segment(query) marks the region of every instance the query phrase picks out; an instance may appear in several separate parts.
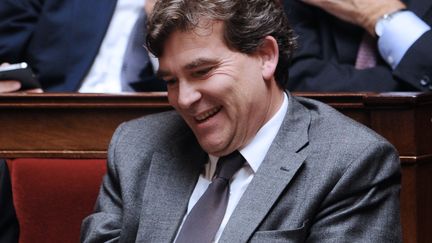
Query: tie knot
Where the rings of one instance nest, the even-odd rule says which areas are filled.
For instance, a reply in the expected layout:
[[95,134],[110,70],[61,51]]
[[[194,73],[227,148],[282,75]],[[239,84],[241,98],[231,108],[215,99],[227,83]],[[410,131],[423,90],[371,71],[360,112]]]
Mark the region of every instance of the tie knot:
[[234,174],[242,167],[245,161],[244,157],[243,157],[237,150],[232,153],[222,157],[218,159],[215,176],[217,178],[222,178],[228,181],[229,181]]

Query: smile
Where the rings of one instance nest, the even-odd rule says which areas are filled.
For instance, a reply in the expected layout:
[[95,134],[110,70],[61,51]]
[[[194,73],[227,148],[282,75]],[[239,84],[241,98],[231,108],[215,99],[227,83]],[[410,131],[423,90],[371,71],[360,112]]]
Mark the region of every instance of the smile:
[[222,108],[221,106],[217,107],[216,107],[197,116],[195,118],[196,121],[201,122],[213,116],[219,112]]

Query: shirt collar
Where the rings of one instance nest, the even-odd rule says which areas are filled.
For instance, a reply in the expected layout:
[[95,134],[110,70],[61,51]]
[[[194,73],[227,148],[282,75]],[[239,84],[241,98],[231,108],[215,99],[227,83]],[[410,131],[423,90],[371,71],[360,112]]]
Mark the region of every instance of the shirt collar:
[[[239,151],[246,160],[249,165],[255,174],[262,162],[278,132],[281,126],[288,108],[288,97],[284,91],[284,98],[283,102],[281,106],[274,116],[265,124],[260,128],[255,136],[248,145]],[[204,177],[210,180],[214,173],[216,169],[216,165],[219,157],[209,154],[209,163],[207,163],[203,172],[204,173]]]
[[255,136],[250,143],[240,150],[240,152],[255,173],[257,171],[269,149],[279,130],[281,126],[288,108],[288,97],[284,91],[284,98],[283,102],[281,106],[274,116],[262,127],[259,130]]

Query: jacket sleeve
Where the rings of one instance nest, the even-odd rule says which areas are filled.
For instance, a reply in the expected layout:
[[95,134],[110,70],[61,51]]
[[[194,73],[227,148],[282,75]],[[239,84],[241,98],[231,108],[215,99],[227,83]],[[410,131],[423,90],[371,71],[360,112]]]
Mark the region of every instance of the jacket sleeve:
[[6,62],[13,63],[18,62],[23,60],[29,42],[37,25],[41,10],[43,1],[39,0],[2,0],[0,3],[0,58],[0,63]]
[[432,30],[430,30],[425,33],[410,47],[405,55],[394,71],[394,75],[398,78],[405,81],[415,87],[419,90],[428,91],[432,91]]
[[385,142],[371,144],[359,152],[357,158],[346,167],[341,177],[337,180],[332,188],[323,201],[311,227],[307,242],[401,242],[400,213],[399,197],[400,195],[400,167],[399,156],[393,147],[389,144]]
[[120,235],[122,227],[123,203],[120,186],[119,177],[116,167],[115,160],[115,155],[116,145],[120,132],[121,128],[119,128],[114,135],[109,148],[108,152],[107,169],[107,173],[104,177],[96,203],[94,213],[83,220],[81,227],[81,242],[91,243],[92,242],[116,242],[120,239]]

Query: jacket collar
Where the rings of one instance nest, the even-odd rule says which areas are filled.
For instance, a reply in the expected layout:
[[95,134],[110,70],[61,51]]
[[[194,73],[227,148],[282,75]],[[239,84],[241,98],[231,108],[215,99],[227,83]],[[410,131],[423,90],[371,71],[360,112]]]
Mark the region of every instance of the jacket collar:
[[308,143],[308,130],[310,123],[310,115],[307,109],[289,94],[289,101],[288,110],[283,123],[264,160],[233,213],[221,237],[220,242],[227,242],[233,239],[237,242],[246,242],[251,236],[273,206],[280,195],[286,188],[306,158],[307,154],[304,150]]
[[186,212],[189,199],[192,193],[201,170],[208,159],[207,154],[200,148],[191,131],[187,131],[184,136],[173,143],[180,147],[174,147],[168,152],[157,152],[153,155],[146,187],[143,197],[143,209],[140,216],[140,220],[139,231],[137,237],[137,242],[172,242]]

